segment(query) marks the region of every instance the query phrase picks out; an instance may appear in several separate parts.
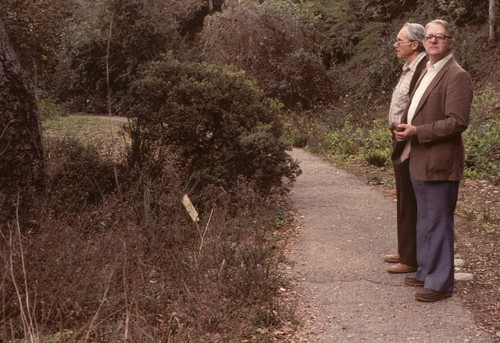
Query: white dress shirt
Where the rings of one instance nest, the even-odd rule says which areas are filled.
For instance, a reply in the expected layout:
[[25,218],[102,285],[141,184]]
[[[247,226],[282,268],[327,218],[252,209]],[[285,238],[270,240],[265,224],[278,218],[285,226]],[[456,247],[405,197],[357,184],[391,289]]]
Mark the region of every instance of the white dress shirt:
[[450,54],[434,64],[429,61],[427,64],[427,68],[426,72],[418,85],[412,98],[407,117],[407,123],[411,125],[417,107],[424,93],[438,72],[441,70],[445,63],[454,56]]

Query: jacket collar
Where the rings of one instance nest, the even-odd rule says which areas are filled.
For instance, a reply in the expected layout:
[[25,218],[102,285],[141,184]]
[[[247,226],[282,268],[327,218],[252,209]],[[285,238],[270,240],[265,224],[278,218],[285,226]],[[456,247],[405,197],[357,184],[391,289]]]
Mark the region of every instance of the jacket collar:
[[[456,63],[456,62],[453,56],[448,59],[442,67],[435,76],[427,88],[422,96],[416,109],[415,108],[415,112],[414,119],[416,115],[417,116],[419,111],[425,102],[427,98],[432,91],[436,86],[452,65]],[[420,76],[415,87],[413,93],[420,83],[422,78],[426,73],[428,71],[424,71]]]

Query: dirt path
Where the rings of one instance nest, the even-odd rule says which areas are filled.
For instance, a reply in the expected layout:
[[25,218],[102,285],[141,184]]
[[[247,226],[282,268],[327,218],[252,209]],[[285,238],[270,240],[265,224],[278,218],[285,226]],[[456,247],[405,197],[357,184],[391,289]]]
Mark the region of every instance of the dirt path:
[[404,275],[394,275],[386,272],[387,265],[381,257],[386,253],[393,252],[396,246],[395,217],[395,203],[356,177],[338,169],[322,159],[301,150],[294,150],[291,155],[299,160],[303,173],[297,180],[291,195],[293,204],[301,216],[300,234],[292,245],[291,259],[294,264],[290,274],[297,284],[297,291],[302,302],[300,313],[306,322],[303,331],[298,334],[294,341],[323,342],[493,342],[490,336],[477,327],[470,312],[465,309],[458,293],[451,298],[434,303],[421,303],[414,300],[414,289],[403,284]]

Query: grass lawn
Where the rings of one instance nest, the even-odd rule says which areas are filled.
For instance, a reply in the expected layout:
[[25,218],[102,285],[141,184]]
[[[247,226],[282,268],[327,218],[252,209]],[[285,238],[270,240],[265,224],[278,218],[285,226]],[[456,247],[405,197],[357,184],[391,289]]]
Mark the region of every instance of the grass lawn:
[[71,138],[76,139],[89,146],[96,146],[102,155],[107,155],[124,156],[125,148],[130,141],[129,137],[123,132],[127,126],[128,122],[126,118],[122,117],[97,116],[77,115],[69,115],[46,120],[42,122],[43,135],[45,140]]

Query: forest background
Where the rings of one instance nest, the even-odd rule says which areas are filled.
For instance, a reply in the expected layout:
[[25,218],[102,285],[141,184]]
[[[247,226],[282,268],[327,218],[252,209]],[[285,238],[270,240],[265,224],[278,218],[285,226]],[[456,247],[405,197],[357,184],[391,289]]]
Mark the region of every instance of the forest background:
[[[42,122],[47,169],[44,211],[34,223],[17,218],[15,230],[2,230],[1,304],[0,335],[2,339],[113,341],[239,341],[244,340],[271,341],[300,326],[289,307],[279,299],[288,282],[281,271],[282,254],[295,222],[286,201],[286,190],[300,173],[298,165],[285,152],[292,147],[306,147],[365,177],[372,183],[393,188],[389,159],[391,139],[386,120],[389,100],[403,64],[396,59],[393,46],[397,32],[406,21],[424,23],[439,17],[450,22],[456,31],[455,57],[474,79],[475,93],[471,125],[464,135],[467,149],[466,174],[472,185],[459,210],[475,243],[475,269],[484,269],[477,282],[468,303],[485,329],[494,334],[499,330],[495,318],[499,312],[498,272],[488,272],[499,263],[498,184],[500,179],[498,46],[494,36],[498,7],[495,2],[466,0],[442,1],[360,1],[140,0],[0,0],[0,17],[35,96]],[[187,193],[200,216],[194,224],[179,200]],[[121,125],[88,115],[124,118]]]

